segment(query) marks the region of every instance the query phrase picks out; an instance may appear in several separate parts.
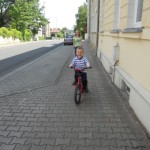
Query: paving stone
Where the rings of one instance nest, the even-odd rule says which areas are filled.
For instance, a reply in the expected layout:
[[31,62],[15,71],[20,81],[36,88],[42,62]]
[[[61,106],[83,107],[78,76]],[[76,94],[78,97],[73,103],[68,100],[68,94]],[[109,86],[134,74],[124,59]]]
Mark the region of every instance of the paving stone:
[[19,132],[11,131],[9,135],[7,136],[10,137],[21,137],[23,133],[24,132]]
[[42,146],[32,145],[30,149],[31,150],[45,150],[46,148],[46,146]]
[[57,138],[56,140],[56,144],[54,145],[69,145],[70,143],[70,138],[62,138],[64,139],[60,138]]
[[3,145],[0,145],[0,150],[14,150],[15,144],[9,145],[5,144],[1,144]]
[[88,133],[79,133],[79,139],[85,138],[88,139],[92,139],[92,132]]
[[33,139],[35,138],[27,138],[25,145],[26,144],[31,144],[40,145],[41,138]]
[[[47,147],[46,145],[46,150],[62,150],[61,147],[62,146],[52,146],[48,145]],[[66,148],[66,150],[67,150],[67,149]]]
[[0,143],[9,144],[10,144],[10,143],[12,139],[12,137],[7,138],[7,137],[0,136]]
[[17,138],[19,137],[16,138],[15,136],[11,142],[11,144],[24,144],[26,140],[26,138]]
[[54,139],[48,138],[49,139],[43,138],[42,137],[40,145],[54,145],[55,144],[55,140],[57,139],[52,138]]

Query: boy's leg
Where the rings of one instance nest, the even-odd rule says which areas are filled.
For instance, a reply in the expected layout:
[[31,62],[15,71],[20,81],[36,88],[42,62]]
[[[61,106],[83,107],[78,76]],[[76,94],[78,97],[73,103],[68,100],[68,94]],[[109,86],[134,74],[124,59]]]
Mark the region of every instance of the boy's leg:
[[83,72],[81,76],[82,76],[82,78],[83,90],[86,90],[87,84],[87,73]]
[[76,71],[75,72],[74,77],[74,81],[72,85],[75,85],[76,84],[78,79],[78,75]]

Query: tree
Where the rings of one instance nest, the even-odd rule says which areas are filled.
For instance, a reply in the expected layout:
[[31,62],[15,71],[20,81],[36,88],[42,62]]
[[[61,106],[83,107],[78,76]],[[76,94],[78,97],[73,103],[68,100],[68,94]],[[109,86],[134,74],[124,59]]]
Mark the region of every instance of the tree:
[[34,34],[38,33],[38,29],[43,25],[44,25],[48,22],[46,18],[44,16],[42,12],[43,10],[43,8],[39,8],[39,0],[16,0],[16,3],[15,3],[13,8],[11,9],[11,13],[10,13],[12,17],[10,27],[13,28],[14,28],[20,31],[24,31],[26,29],[31,29],[33,33]]
[[9,25],[10,20],[11,16],[10,18],[9,11],[11,10],[12,6],[15,2],[15,0],[1,0],[0,5],[0,27],[7,27],[8,23]]
[[0,15],[0,27],[6,26],[7,27],[11,28],[16,29],[19,31],[21,31],[24,38],[26,28],[31,30],[33,35],[38,33],[39,28],[48,23],[47,19],[44,17],[43,12],[43,7],[40,8],[39,4],[39,0],[1,0],[0,7],[1,10]]
[[76,25],[74,27],[74,31],[79,30],[82,36],[84,36],[84,35],[87,31],[86,32],[87,26],[87,5],[85,2],[83,5],[78,8],[78,13],[76,15]]

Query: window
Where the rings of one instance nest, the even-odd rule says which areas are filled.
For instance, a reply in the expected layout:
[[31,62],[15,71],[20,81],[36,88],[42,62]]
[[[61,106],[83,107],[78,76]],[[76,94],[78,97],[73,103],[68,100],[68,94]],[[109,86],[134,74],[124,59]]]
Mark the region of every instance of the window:
[[121,0],[115,0],[114,11],[114,21],[113,30],[118,30],[120,25],[120,12]]
[[136,0],[135,7],[135,11],[134,24],[135,27],[141,27],[141,22],[142,14],[143,4],[143,0]]
[[143,9],[143,0],[133,0],[131,1],[132,0],[128,1],[128,13],[127,28],[140,28],[141,26],[142,11]]

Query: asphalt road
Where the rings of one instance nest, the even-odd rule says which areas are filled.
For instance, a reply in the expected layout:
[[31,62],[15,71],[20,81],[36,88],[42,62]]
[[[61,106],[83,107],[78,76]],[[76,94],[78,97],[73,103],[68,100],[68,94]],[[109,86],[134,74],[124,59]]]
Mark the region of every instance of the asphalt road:
[[0,76],[1,76],[15,69],[20,67],[25,64],[30,62],[39,57],[53,50],[57,47],[61,45],[62,45],[62,41],[58,40],[53,40],[55,41],[40,41],[24,43],[17,44],[11,45],[5,45],[0,47]]

